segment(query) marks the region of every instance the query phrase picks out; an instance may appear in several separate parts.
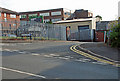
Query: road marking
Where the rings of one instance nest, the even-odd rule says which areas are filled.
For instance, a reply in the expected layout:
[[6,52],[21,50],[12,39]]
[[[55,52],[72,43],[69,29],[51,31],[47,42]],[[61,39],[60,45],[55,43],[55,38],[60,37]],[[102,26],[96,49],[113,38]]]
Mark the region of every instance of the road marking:
[[76,60],[74,61],[86,62],[88,61],[82,60]]
[[54,56],[59,56],[61,55],[51,54],[49,55]]
[[64,56],[67,58],[72,58],[74,57],[68,56]]
[[114,62],[113,62],[99,58],[89,54],[76,49],[76,47],[79,45],[74,45],[70,47],[70,51],[71,49],[72,51],[84,56],[88,58],[90,58],[97,61],[109,64],[113,65],[117,67],[120,67],[120,65]]
[[41,54],[38,54],[32,53],[33,56],[39,56]]
[[23,71],[13,69],[2,67],[0,67],[0,69],[6,70],[19,73],[28,75],[36,77],[43,78],[45,79],[47,77],[39,75],[38,75],[31,73]]
[[91,62],[95,64],[107,65],[107,63],[99,62]]
[[43,55],[46,57],[52,57],[54,56],[48,55]]
[[[92,54],[96,56],[101,57],[110,61],[116,62],[120,62],[118,61],[116,61],[104,56],[99,55],[94,53],[89,50],[85,49],[86,50]],[[84,48],[80,47],[80,48],[84,50]]]
[[88,62],[92,61],[90,59],[86,59],[82,58],[83,59],[76,59],[75,61],[87,62]]
[[58,57],[59,59],[63,59],[68,60],[69,58],[62,57]]
[[17,52],[22,54],[27,52],[24,51],[22,52]]

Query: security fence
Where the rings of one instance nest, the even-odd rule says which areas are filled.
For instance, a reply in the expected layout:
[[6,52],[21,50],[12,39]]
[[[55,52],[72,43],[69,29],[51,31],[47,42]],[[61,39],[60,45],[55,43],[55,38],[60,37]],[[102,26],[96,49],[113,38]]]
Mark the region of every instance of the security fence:
[[1,21],[0,24],[1,24],[2,36],[6,36],[11,35],[9,34],[16,35],[18,37],[30,37],[32,39],[39,40],[43,39],[42,40],[48,39],[46,40],[66,40],[66,27],[61,25],[48,24],[44,23],[40,23],[33,21],[29,22],[31,21],[22,21],[18,22],[8,21]]
[[[69,40],[73,40],[86,41],[94,41],[95,39],[95,30],[91,29],[77,30],[75,31],[71,29],[69,34],[67,34],[67,39]],[[67,30],[67,32],[68,32],[68,31]]]
[[38,40],[74,40],[89,41],[93,41],[95,37],[95,31],[91,29],[85,29],[81,30],[79,29],[73,30],[72,28],[61,25],[55,24],[40,23],[33,21],[0,21],[0,25],[1,33],[2,31],[1,37],[10,37],[14,38],[12,37],[19,39],[29,39],[33,40],[31,39]]

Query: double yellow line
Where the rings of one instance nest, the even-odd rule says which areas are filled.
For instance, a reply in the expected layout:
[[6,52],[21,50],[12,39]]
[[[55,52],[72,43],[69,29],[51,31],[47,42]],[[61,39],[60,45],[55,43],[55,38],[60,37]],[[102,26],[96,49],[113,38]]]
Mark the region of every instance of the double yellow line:
[[70,51],[71,49],[72,51],[77,53],[88,58],[101,62],[113,65],[117,67],[120,67],[120,65],[117,63],[113,62],[103,59],[100,58],[87,53],[81,51],[76,49],[76,47],[79,45],[74,45],[70,47]]

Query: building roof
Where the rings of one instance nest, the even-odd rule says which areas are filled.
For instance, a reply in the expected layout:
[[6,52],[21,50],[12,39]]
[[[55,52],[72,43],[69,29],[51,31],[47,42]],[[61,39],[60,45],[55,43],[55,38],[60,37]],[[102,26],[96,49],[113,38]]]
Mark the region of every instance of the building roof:
[[92,18],[82,18],[84,19],[79,19],[67,20],[60,21],[54,22],[54,24],[65,23],[70,23],[75,22],[79,22],[92,21],[94,19]]
[[4,8],[0,7],[0,11],[5,13],[14,14],[19,14],[15,11],[14,11]]
[[32,11],[23,12],[19,12],[19,14],[23,14],[30,13],[42,12],[46,11],[44,12],[53,10],[64,9],[62,8],[58,8],[56,9],[52,9],[44,10]]

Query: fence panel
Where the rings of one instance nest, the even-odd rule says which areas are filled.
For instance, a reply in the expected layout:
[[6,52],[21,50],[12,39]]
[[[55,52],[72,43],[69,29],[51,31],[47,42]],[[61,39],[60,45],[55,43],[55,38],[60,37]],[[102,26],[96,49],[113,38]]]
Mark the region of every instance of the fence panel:
[[52,24],[40,23],[33,21],[32,22],[28,21],[12,22],[14,21],[0,21],[1,28],[2,32],[2,36],[8,36],[8,34],[17,35],[17,37],[20,37],[24,34],[30,34],[32,37],[33,38],[37,40],[41,39],[54,40],[66,40],[66,28],[65,26],[57,25]]

